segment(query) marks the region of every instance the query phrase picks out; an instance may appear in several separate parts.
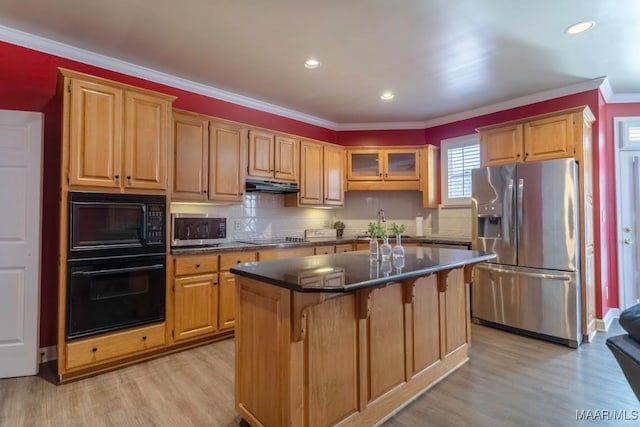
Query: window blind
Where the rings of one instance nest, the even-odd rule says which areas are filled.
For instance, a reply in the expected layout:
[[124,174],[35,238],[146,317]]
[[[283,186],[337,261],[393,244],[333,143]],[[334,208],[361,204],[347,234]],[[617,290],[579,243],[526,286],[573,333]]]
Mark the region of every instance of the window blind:
[[480,148],[478,144],[449,148],[447,155],[447,166],[448,184],[447,191],[449,199],[466,198],[471,197],[471,170],[480,166]]

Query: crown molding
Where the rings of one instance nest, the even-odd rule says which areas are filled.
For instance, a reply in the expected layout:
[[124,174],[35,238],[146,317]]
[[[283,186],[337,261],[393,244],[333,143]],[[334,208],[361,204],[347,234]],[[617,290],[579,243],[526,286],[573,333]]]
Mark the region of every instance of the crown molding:
[[175,76],[111,57],[93,52],[5,26],[0,25],[0,40],[28,48],[110,70],[199,94],[264,112],[274,114],[295,120],[325,128],[336,130],[337,124],[334,122],[255,99]]
[[411,122],[390,122],[368,123],[338,123],[335,130],[340,131],[351,131],[374,130],[395,130],[418,129],[425,129],[425,121],[413,121]]
[[556,98],[596,89],[598,89],[605,79],[604,77],[594,79],[585,81],[575,84],[516,98],[506,101],[493,104],[438,118],[425,121],[425,128],[429,128],[450,123],[497,112],[519,107]]
[[151,81],[253,109],[336,131],[375,130],[404,130],[429,128],[547,100],[595,89],[599,89],[607,103],[640,103],[640,93],[616,94],[612,90],[607,77],[602,77],[563,87],[537,93],[461,112],[424,121],[361,123],[338,123],[245,96],[237,94],[200,83],[76,47],[12,28],[0,25],[0,40],[28,48]]

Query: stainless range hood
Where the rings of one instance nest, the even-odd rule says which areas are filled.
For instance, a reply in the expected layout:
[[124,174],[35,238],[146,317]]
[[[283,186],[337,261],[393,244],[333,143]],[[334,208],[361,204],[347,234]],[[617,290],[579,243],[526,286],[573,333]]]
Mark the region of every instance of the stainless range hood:
[[264,192],[280,194],[295,193],[299,192],[298,183],[288,183],[248,178],[246,181],[245,192]]

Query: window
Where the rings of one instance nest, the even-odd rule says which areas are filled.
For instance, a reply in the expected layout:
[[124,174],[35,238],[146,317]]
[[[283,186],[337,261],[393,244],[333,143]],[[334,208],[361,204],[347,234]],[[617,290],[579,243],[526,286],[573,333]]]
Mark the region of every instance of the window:
[[615,128],[617,133],[616,138],[621,149],[640,149],[640,117],[625,117],[623,118],[615,118],[616,127]]
[[471,190],[471,170],[480,167],[480,156],[479,135],[469,135],[461,137],[449,139],[441,141],[441,165],[442,177],[441,181],[442,187],[442,205],[449,206],[464,206],[470,204]]

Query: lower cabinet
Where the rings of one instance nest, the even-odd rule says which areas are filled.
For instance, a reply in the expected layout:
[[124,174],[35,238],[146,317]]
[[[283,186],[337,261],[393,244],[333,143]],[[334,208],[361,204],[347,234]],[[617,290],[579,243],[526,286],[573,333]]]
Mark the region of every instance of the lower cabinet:
[[174,257],[174,277],[172,286],[173,300],[173,326],[172,333],[173,339],[177,342],[210,334],[218,330],[218,255],[186,255]]
[[217,275],[213,274],[181,277],[174,280],[174,321],[173,338],[177,341],[196,337],[214,332],[218,329],[218,315]]
[[219,290],[218,323],[220,330],[226,330],[235,327],[235,306],[236,282],[235,275],[229,272],[230,268],[237,264],[256,261],[256,252],[235,252],[233,253],[227,253],[220,255]]
[[148,326],[77,341],[71,342],[67,344],[66,353],[66,368],[70,370],[77,368],[88,367],[92,365],[133,355],[164,346],[165,342],[165,323],[156,325]]

